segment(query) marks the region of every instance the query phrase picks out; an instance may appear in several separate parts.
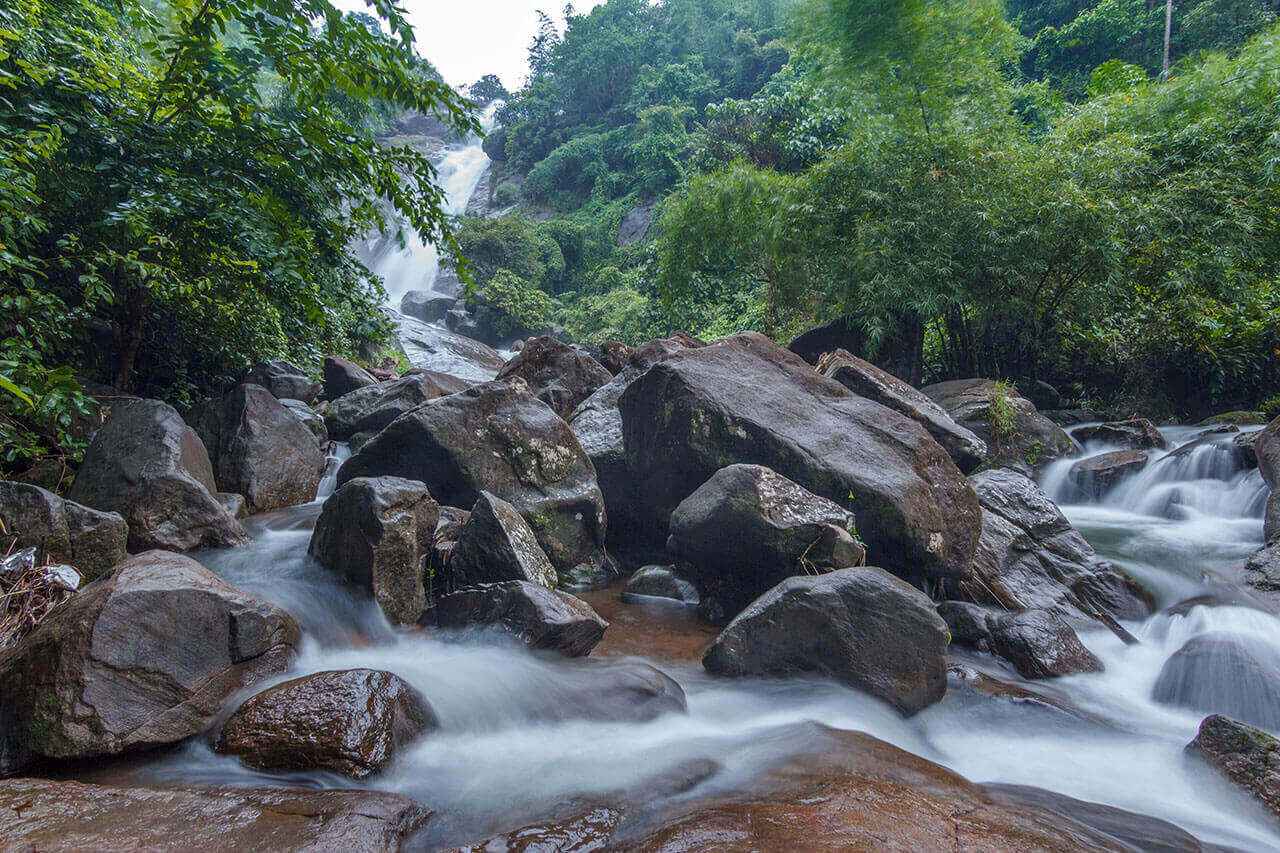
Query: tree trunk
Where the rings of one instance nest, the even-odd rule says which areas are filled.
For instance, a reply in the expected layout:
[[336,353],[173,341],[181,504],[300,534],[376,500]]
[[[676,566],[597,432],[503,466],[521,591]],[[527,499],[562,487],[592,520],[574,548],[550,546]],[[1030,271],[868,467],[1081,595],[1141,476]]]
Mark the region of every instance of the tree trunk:
[[131,287],[128,291],[121,316],[117,325],[118,362],[114,384],[117,389],[127,392],[131,390],[132,376],[144,336],[148,291],[141,287]]
[[1162,79],[1168,79],[1170,69],[1171,47],[1171,37],[1173,13],[1173,0],[1166,0],[1165,15],[1164,40],[1163,46]]

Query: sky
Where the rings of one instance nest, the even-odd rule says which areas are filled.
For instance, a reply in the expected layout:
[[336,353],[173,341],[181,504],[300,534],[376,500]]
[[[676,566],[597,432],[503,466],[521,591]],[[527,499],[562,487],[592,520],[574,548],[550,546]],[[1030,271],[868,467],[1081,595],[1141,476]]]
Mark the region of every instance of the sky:
[[[542,8],[560,24],[564,0],[399,0],[415,30],[418,52],[434,64],[448,83],[458,86],[468,85],[486,74],[496,73],[509,89],[519,88],[527,74],[526,51],[536,28],[536,11]],[[367,10],[363,0],[339,0],[337,6],[351,10]],[[598,0],[578,0],[574,5],[579,12],[584,12],[597,5]]]

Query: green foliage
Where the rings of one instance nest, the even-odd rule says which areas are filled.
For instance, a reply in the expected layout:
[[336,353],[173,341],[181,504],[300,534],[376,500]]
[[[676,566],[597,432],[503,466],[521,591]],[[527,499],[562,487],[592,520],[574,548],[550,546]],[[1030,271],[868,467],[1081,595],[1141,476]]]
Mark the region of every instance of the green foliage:
[[468,260],[477,283],[484,284],[500,270],[505,270],[538,288],[562,274],[565,266],[565,258],[559,244],[548,231],[519,216],[510,215],[494,219],[470,218],[462,220],[457,229],[457,239],[460,249]]
[[1016,429],[1016,411],[1010,398],[1015,392],[1012,385],[1006,381],[1001,380],[993,383],[989,394],[988,405],[988,419],[993,439],[997,445],[1012,436]]
[[507,269],[498,269],[494,275],[476,286],[474,298],[497,313],[494,326],[499,335],[504,337],[513,335],[525,330],[540,331],[549,325],[555,309],[554,303],[550,296],[537,288],[534,284]]

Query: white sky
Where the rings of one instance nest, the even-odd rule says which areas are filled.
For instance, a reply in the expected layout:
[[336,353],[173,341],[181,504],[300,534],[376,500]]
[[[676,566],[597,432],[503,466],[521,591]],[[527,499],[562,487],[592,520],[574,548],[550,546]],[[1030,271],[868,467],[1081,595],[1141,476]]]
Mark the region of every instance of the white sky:
[[[399,0],[415,30],[418,53],[433,63],[449,83],[457,86],[468,85],[488,73],[496,73],[509,89],[519,88],[527,73],[526,51],[536,28],[536,10],[543,9],[560,24],[564,0]],[[367,11],[364,0],[337,0],[336,5],[344,9]],[[579,12],[584,12],[598,4],[599,0],[579,0],[573,4]]]

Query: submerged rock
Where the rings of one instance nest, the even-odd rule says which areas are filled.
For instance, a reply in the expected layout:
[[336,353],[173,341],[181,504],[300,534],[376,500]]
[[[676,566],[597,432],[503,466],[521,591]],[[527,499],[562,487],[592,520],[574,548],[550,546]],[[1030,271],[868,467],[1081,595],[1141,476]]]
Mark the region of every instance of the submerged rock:
[[281,360],[271,360],[257,363],[248,372],[242,381],[265,388],[268,392],[278,399],[296,399],[308,404],[314,402],[321,393],[321,385],[312,381],[302,369],[289,362]]
[[[976,434],[988,447],[990,464],[1026,471],[1033,470],[1053,460],[1076,452],[1078,445],[1063,429],[1036,409],[1035,405],[1012,389],[988,379],[968,379],[943,382],[923,387],[921,391],[941,407],[959,424]],[[996,410],[993,414],[993,401],[997,401]]]
[[1015,614],[1009,614],[990,621],[989,647],[994,654],[1010,662],[1022,677],[1032,679],[1057,677],[1088,672],[1100,672],[1104,670],[1103,663],[1081,643],[1074,630],[1060,618],[1045,610],[1029,610]]
[[451,590],[470,586],[508,581],[528,581],[552,590],[558,585],[556,572],[539,545],[533,531],[511,504],[485,491],[481,491],[480,496],[459,533],[448,563],[446,587]]
[[532,393],[565,419],[569,418],[577,406],[593,393],[611,380],[612,374],[593,358],[549,336],[541,336],[528,339],[519,353],[498,372],[496,379],[505,381],[518,376],[527,383]]
[[639,598],[663,598],[689,605],[697,605],[700,600],[699,593],[692,583],[676,574],[673,567],[654,565],[639,568],[628,581],[622,596],[624,601]]
[[949,639],[947,628],[927,597],[907,583],[876,567],[842,569],[814,577],[793,577],[783,581],[744,610],[719,635],[703,657],[704,668],[715,674],[733,676],[783,676],[805,673],[825,675],[886,702],[906,714],[913,714],[942,699],[946,688],[946,652]]
[[5,701],[0,703],[0,773],[17,771],[35,758],[66,760],[91,758],[177,743],[204,730],[228,695],[262,678],[288,668],[299,638],[299,629],[286,612],[235,590],[192,559],[168,552],[152,551],[132,557],[48,615],[32,635],[0,658],[0,682],[5,688]]
[[325,501],[310,541],[309,554],[319,562],[370,593],[390,621],[399,624],[415,624],[421,616],[426,606],[423,563],[430,553],[439,515],[439,506],[423,483],[395,477],[349,479]]
[[1068,478],[1083,494],[1092,499],[1097,500],[1110,491],[1125,479],[1145,467],[1149,458],[1146,452],[1139,450],[1120,450],[1101,454],[1084,459],[1072,465],[1068,472]]
[[677,506],[671,517],[668,551],[687,566],[689,576],[704,597],[714,597],[727,616],[736,614],[763,593],[792,575],[811,574],[863,564],[867,551],[855,537],[855,516],[832,501],[815,495],[764,466],[738,464],[721,469]]
[[327,770],[361,780],[387,767],[404,747],[438,725],[433,708],[419,692],[393,673],[366,669],[321,672],[290,680],[262,691],[243,703],[224,725],[216,745],[219,752],[234,755],[250,766],[266,770]]
[[88,581],[103,575],[127,557],[126,546],[129,528],[118,513],[99,511],[62,498],[38,486],[0,480],[0,555],[8,554],[11,550],[34,547],[39,551],[38,559],[47,563],[65,563],[74,565]]
[[569,594],[524,581],[508,581],[503,583],[483,584],[438,597],[432,612],[435,625],[444,629],[498,628],[514,636],[531,648],[553,650],[570,657],[586,656],[601,639],[608,625],[587,603]]
[[89,507],[122,515],[128,526],[130,551],[158,548],[182,551],[200,547],[238,546],[248,539],[239,522],[212,496],[217,490],[210,458],[202,440],[171,407],[161,401],[122,397],[111,402],[109,419],[93,436],[68,498]]
[[366,370],[353,362],[341,357],[331,355],[325,357],[323,364],[324,396],[326,400],[332,401],[361,388],[376,384],[377,380]]
[[1201,721],[1196,738],[1186,747],[1187,753],[1202,759],[1225,777],[1259,801],[1276,816],[1280,817],[1280,739],[1264,731],[1215,713]]
[[1252,636],[1222,632],[1210,632],[1193,637],[1166,661],[1153,688],[1152,698],[1158,702],[1208,713],[1224,714],[1241,721],[1270,730],[1280,730],[1280,647]]
[[1164,437],[1150,421],[1143,418],[1132,418],[1128,420],[1078,427],[1073,434],[1079,442],[1097,442],[1109,445],[1116,445],[1130,450],[1165,449],[1168,445]]

